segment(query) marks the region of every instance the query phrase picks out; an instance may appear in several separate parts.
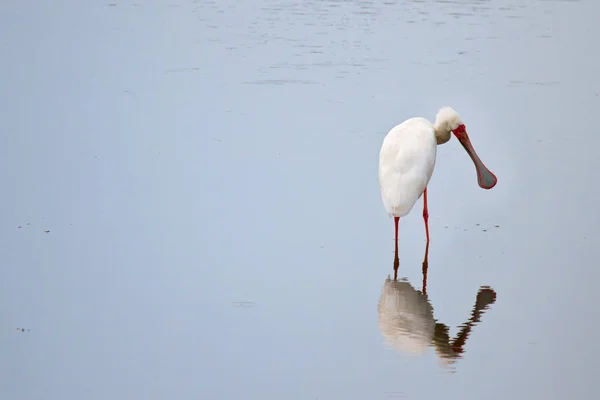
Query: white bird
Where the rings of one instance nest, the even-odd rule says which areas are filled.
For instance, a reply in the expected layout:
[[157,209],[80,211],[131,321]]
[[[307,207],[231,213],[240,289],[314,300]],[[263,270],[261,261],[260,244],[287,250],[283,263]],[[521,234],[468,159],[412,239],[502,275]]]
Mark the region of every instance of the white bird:
[[476,168],[479,186],[485,189],[492,189],[497,183],[497,177],[486,168],[476,153],[471,143],[464,124],[455,110],[450,107],[443,107],[438,111],[434,125],[424,118],[418,117],[409,119],[391,129],[383,140],[379,160],[379,181],[383,203],[388,214],[394,217],[396,250],[398,243],[398,220],[409,213],[418,199],[423,195],[424,201],[423,214],[427,239],[429,243],[427,197],[427,187],[435,166],[437,145],[449,142],[452,132],[468,153],[474,163]]

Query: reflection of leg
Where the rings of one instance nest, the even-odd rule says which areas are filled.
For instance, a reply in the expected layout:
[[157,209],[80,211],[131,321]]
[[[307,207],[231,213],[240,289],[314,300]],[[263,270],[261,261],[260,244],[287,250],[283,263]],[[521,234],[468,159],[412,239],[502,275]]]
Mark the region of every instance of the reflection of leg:
[[394,217],[395,231],[395,248],[394,269],[394,280],[398,279],[397,278],[397,271],[399,266],[398,247],[398,227],[399,217]]
[[427,242],[429,242],[430,238],[429,236],[428,221],[429,213],[428,215],[427,198],[427,189],[426,187],[423,193],[424,202],[423,215],[425,226]]
[[395,247],[394,268],[394,280],[397,280],[397,273],[399,266],[398,248],[398,244],[396,240]]
[[422,288],[423,294],[427,295],[426,289],[427,281],[428,261],[428,255],[429,241],[427,241],[426,246],[426,248],[424,258],[422,265],[422,269],[423,279]]

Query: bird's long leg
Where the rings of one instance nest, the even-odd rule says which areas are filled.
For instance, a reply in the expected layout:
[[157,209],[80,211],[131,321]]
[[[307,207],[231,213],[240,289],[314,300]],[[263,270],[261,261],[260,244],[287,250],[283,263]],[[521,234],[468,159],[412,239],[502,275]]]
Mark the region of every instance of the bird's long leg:
[[399,265],[398,248],[398,227],[399,217],[394,217],[395,229],[395,247],[394,268],[394,280],[397,280],[397,273]]
[[429,213],[428,215],[427,198],[427,189],[426,187],[423,193],[424,202],[423,213],[423,218],[424,218],[426,234],[427,241],[428,243],[430,239],[429,235],[428,222]]

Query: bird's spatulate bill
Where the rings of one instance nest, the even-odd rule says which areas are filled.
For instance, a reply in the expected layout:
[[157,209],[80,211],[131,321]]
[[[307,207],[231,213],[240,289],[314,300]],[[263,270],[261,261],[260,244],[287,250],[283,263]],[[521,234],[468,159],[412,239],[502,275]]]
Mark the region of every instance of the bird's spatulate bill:
[[476,168],[478,181],[479,186],[484,189],[491,189],[496,185],[497,181],[496,177],[483,163],[478,156],[471,143],[464,125],[461,125],[457,128],[453,132],[472,160]]

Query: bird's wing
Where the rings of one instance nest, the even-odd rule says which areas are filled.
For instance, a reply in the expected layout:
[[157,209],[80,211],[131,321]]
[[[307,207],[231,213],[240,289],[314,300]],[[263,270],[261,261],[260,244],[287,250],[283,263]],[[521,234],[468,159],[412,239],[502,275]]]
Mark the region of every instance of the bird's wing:
[[384,202],[388,213],[398,216],[403,216],[408,214],[418,199],[422,194],[431,177],[435,163],[437,145],[432,125],[424,119],[425,123],[418,120],[410,124],[400,125],[392,130],[385,139],[380,154],[380,185]]

